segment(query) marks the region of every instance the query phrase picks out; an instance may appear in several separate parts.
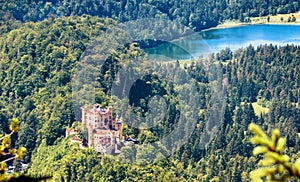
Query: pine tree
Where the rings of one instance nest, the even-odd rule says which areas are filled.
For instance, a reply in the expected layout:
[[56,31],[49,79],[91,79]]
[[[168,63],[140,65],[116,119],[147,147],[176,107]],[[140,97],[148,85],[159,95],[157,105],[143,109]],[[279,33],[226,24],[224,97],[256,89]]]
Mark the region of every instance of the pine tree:
[[291,161],[289,156],[284,153],[284,149],[286,141],[286,138],[280,137],[280,132],[277,128],[273,130],[271,138],[267,136],[265,132],[261,130],[259,126],[252,123],[249,126],[249,130],[253,132],[256,135],[249,140],[254,144],[259,144],[253,149],[253,154],[256,155],[263,154],[264,158],[259,162],[259,168],[251,172],[250,175],[252,181],[263,181],[264,177],[268,181],[284,181],[290,179],[300,179],[300,157],[293,164]]

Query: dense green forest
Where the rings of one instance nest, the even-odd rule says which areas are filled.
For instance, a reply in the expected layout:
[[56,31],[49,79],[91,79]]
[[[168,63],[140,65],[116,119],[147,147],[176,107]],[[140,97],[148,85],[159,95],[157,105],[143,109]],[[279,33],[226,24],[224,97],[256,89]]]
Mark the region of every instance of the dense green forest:
[[14,1],[0,1],[0,14],[2,18],[8,26],[12,24],[10,20],[18,20],[22,22],[33,21],[40,21],[49,18],[55,18],[65,16],[73,16],[86,14],[94,16],[105,17],[110,17],[122,22],[139,18],[162,17],[167,18],[174,21],[178,21],[182,24],[190,27],[196,30],[200,30],[216,26],[218,24],[226,20],[232,20],[249,21],[249,17],[254,17],[272,15],[280,13],[291,13],[299,11],[300,5],[297,0],[293,0],[289,1],[281,0],[254,1],[250,0],[202,0],[204,1],[192,0],[188,1],[182,0],[161,1],[161,0],[107,0],[103,1],[93,0],[74,0],[70,1],[54,0],[48,1],[32,0],[28,1],[22,0],[18,0]]
[[[137,44],[128,44],[117,50],[107,59],[97,78],[96,101],[105,106],[114,104],[114,115],[121,114],[125,119],[130,117],[131,109],[143,116],[149,114],[147,104],[151,102],[150,98],[158,94],[166,100],[166,111],[164,116],[158,115],[153,117],[151,121],[159,124],[149,129],[141,130],[125,125],[122,134],[134,136],[143,144],[156,142],[169,133],[180,123],[179,116],[185,116],[183,132],[190,130],[193,132],[186,143],[168,157],[161,159],[168,152],[170,146],[159,143],[155,145],[131,145],[123,147],[120,155],[114,158],[97,152],[91,148],[80,149],[78,145],[71,145],[68,138],[64,137],[66,128],[77,125],[72,99],[72,76],[83,52],[93,40],[115,24],[144,17],[160,17],[178,21],[198,31],[215,26],[226,20],[248,21],[249,17],[299,11],[300,6],[298,1],[222,1],[211,0],[201,1],[148,1],[144,0],[96,1],[90,0],[58,1],[0,1],[0,70],[0,134],[10,133],[10,118],[19,118],[20,128],[18,132],[11,135],[11,146],[17,148],[24,147],[28,150],[22,162],[31,164],[27,173],[33,176],[51,176],[58,181],[250,181],[249,172],[255,169],[260,158],[252,155],[253,146],[249,140],[252,135],[248,130],[248,124],[253,123],[260,125],[269,135],[274,128],[279,128],[286,139],[286,152],[293,160],[299,158],[300,142],[300,92],[299,88],[300,78],[300,47],[296,45],[277,46],[271,45],[250,46],[234,51],[227,49],[184,65],[178,62],[170,63],[151,63]],[[224,112],[218,124],[219,129],[213,136],[212,140],[204,147],[203,138],[209,118],[211,95],[210,80],[204,69],[203,62],[208,62],[221,69],[222,77],[216,80],[222,83],[222,93],[224,97]],[[142,61],[138,68],[133,61],[133,69],[139,73],[146,72],[152,69],[160,71],[152,75],[142,77],[133,85],[129,98],[130,108],[124,100],[111,95],[110,90],[113,82],[118,76],[118,70],[125,66],[130,67],[130,61],[135,57],[139,57]],[[187,105],[182,113],[178,104],[178,92],[183,93],[189,100],[194,100],[199,108],[192,111],[193,105]],[[196,125],[189,125],[190,113],[195,113],[197,120]],[[188,77],[196,80],[195,86],[185,82]],[[165,75],[174,75],[173,84]],[[197,93],[191,92],[192,87],[197,87]],[[164,103],[159,100],[158,105],[163,107]],[[139,88],[144,88],[146,92],[139,92]],[[126,121],[130,124],[135,121]]]
[[[112,179],[129,181],[144,180],[164,181],[169,180],[201,180],[206,181],[210,179],[232,181],[237,181],[249,179],[248,173],[255,167],[258,159],[252,156],[253,147],[248,140],[250,135],[246,132],[248,124],[255,122],[267,130],[278,126],[287,138],[287,147],[291,153],[300,149],[297,133],[300,132],[299,120],[300,116],[299,105],[299,61],[298,56],[300,47],[292,45],[280,47],[271,45],[263,45],[256,48],[252,46],[238,50],[233,53],[229,50],[213,55],[206,59],[222,66],[224,80],[228,80],[224,87],[224,91],[226,95],[226,106],[224,120],[221,124],[221,129],[205,150],[201,144],[200,138],[207,115],[201,111],[196,126],[188,143],[170,157],[154,163],[143,166],[136,164],[123,164],[123,160],[151,158],[151,148],[144,150],[138,146],[124,147],[123,152],[118,158],[119,162],[97,153],[91,149],[83,150],[69,144],[68,139],[64,139],[64,130],[75,121],[71,100],[71,74],[80,56],[90,39],[98,35],[115,22],[109,19],[103,19],[87,16],[81,17],[71,17],[26,24],[21,28],[12,31],[2,36],[1,41],[1,125],[3,131],[8,132],[8,123],[10,117],[18,117],[21,123],[16,146],[24,146],[29,151],[24,160],[31,163],[30,173],[34,175],[52,175],[56,178],[68,181],[85,180],[99,181]],[[177,112],[173,105],[176,103],[175,91],[170,88],[165,91],[172,94],[160,93],[169,97],[168,116],[165,120],[165,124],[147,131],[138,131],[128,128],[125,132],[134,135],[142,142],[148,142],[155,141],[169,131],[176,119]],[[171,67],[182,74],[188,74],[197,80],[199,94],[204,96],[201,102],[203,109],[208,104],[205,100],[209,99],[209,88],[206,77],[199,62],[195,62],[184,66],[187,72],[182,69],[179,64],[171,64],[156,65],[167,70]],[[157,92],[158,85],[166,85],[169,81],[162,79],[159,83],[156,77],[141,79],[145,82],[151,82],[150,87],[153,92]],[[108,60],[108,63],[119,65],[118,56],[129,55],[131,49],[139,50],[134,46],[130,46],[119,52],[115,59]],[[253,107],[254,103],[270,109],[268,113],[255,113]],[[102,88],[106,88],[110,79],[114,72],[99,80]],[[142,98],[137,96],[131,100],[143,109]],[[126,106],[119,101],[119,111],[126,112]],[[99,93],[99,99],[105,100],[110,98]],[[98,91],[105,94],[105,89]],[[224,56],[231,60],[223,60]]]

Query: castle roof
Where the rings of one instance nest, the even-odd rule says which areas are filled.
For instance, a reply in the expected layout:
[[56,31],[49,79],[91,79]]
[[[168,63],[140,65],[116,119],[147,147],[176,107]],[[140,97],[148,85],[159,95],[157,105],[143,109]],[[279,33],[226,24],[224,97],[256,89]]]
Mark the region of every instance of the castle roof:
[[77,141],[80,142],[84,141],[77,135],[76,135],[70,139],[73,141]]
[[99,104],[94,104],[94,107],[92,109],[88,109],[86,106],[80,107],[90,113],[98,113],[102,115],[104,115],[108,113],[112,110],[112,106],[110,106],[107,108],[106,109],[102,108],[101,107]]

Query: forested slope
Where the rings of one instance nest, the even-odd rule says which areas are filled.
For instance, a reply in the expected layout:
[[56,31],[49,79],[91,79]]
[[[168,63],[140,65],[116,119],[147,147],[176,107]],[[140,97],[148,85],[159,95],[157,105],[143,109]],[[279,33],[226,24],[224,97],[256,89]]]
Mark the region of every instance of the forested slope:
[[[143,148],[139,145],[123,147],[121,155],[114,159],[97,153],[92,149],[82,149],[69,143],[69,138],[64,138],[65,128],[71,126],[76,121],[72,103],[72,89],[71,80],[74,69],[87,46],[113,24],[146,17],[162,17],[181,22],[197,31],[216,26],[226,20],[249,21],[248,17],[272,15],[299,11],[300,6],[298,1],[253,1],[247,0],[227,1],[223,0],[187,1],[182,0],[170,1],[128,0],[112,1],[82,0],[63,1],[59,0],[45,1],[34,0],[0,1],[1,26],[0,31],[0,111],[0,132],[9,132],[9,120],[14,117],[20,118],[20,132],[12,136],[12,145],[17,147],[24,146],[28,151],[24,161],[30,163],[30,174],[34,176],[45,175],[52,175],[55,179],[63,181],[222,181],[249,181],[248,173],[257,165],[258,159],[252,156],[253,146],[249,143],[250,134],[246,130],[251,121],[258,124],[268,132],[277,126],[287,138],[287,154],[293,154],[293,158],[299,157],[300,143],[300,92],[299,88],[300,78],[299,46],[291,45],[284,46],[264,45],[257,47],[251,46],[232,52],[228,49],[209,56],[206,61],[222,67],[222,79],[225,104],[225,114],[220,120],[219,129],[211,142],[205,149],[201,141],[209,115],[207,109],[210,105],[210,87],[202,64],[197,61],[182,67],[179,63],[153,64],[154,70],[160,70],[161,74],[141,78],[135,88],[144,85],[148,92],[133,92],[130,102],[137,112],[145,114],[150,97],[158,94],[167,100],[166,117],[157,116],[152,119],[163,123],[148,130],[141,131],[125,126],[122,134],[136,137],[141,144],[154,142],[171,132],[176,126],[180,114],[187,116],[191,113],[179,113],[177,92],[181,91],[190,99],[196,98],[189,85],[171,85],[170,80],[161,78],[162,74],[177,74],[183,76],[177,80],[189,76],[196,79],[200,105],[197,109],[197,122],[195,127],[190,128],[193,132],[188,141],[177,151],[167,158],[158,160],[167,149],[161,145],[155,146],[163,152],[154,153],[154,147]],[[103,70],[99,70],[99,84],[102,89],[96,90],[96,101],[106,105],[114,103],[118,106],[114,114],[121,113],[127,114],[131,110],[124,101],[109,97],[109,91],[118,71],[124,62],[128,61],[134,56],[144,57],[144,53],[133,43],[118,50],[107,61],[108,66]],[[151,158],[155,159],[154,163],[141,165],[131,164],[133,161],[150,163]],[[146,57],[143,63],[147,65]],[[141,73],[146,70],[136,70]]]
[[1,9],[0,14],[2,18],[6,21],[5,24],[8,24],[7,20],[14,19],[24,22],[29,21],[40,21],[49,18],[53,18],[65,16],[73,16],[87,14],[92,16],[107,17],[113,18],[122,22],[139,18],[150,17],[163,17],[177,21],[196,30],[200,30],[216,26],[226,20],[232,20],[249,21],[249,17],[273,15],[280,13],[291,13],[299,11],[300,6],[299,1],[295,0],[290,1],[276,0],[259,1],[245,0],[230,1],[224,0],[205,0],[201,1],[195,0],[190,1],[180,0],[163,1],[159,0],[150,1],[150,0],[108,0],[103,1],[93,0],[78,0],[66,1],[58,0],[44,1],[36,0],[32,1],[20,0],[14,1],[2,1],[0,5]]
[[[71,74],[81,54],[92,38],[101,33],[114,22],[109,19],[103,19],[87,16],[62,18],[34,23],[28,23],[24,26],[5,34],[1,38],[1,101],[1,129],[8,132],[8,118],[16,117],[20,118],[21,126],[16,145],[25,146],[29,152],[24,161],[31,162],[31,174],[36,175],[40,174],[45,175],[52,174],[55,178],[69,181],[84,180],[96,180],[111,179],[128,181],[147,180],[163,181],[168,180],[192,180],[205,181],[212,179],[230,181],[237,181],[249,179],[248,172],[255,167],[257,159],[251,156],[253,147],[248,140],[250,135],[247,131],[247,127],[250,122],[255,122],[267,130],[279,126],[287,137],[288,152],[292,153],[300,149],[297,133],[300,132],[299,89],[299,61],[298,56],[300,47],[292,45],[280,47],[271,45],[263,45],[256,48],[252,46],[238,50],[233,53],[229,50],[210,56],[209,60],[222,65],[224,79],[223,84],[226,95],[226,107],[223,121],[220,126],[220,130],[206,149],[200,146],[200,137],[203,133],[203,125],[207,119],[205,112],[200,112],[196,127],[188,142],[170,157],[150,165],[142,166],[135,164],[125,164],[106,157],[90,149],[82,150],[75,146],[70,146],[68,139],[62,139],[65,128],[71,126],[75,120],[71,100]],[[138,131],[127,128],[124,132],[135,136],[143,143],[155,141],[168,132],[176,122],[177,112],[174,105],[170,104],[167,113],[170,117],[165,120],[165,125],[145,131]],[[196,63],[184,66],[190,76],[198,80],[199,94],[204,96],[201,100],[202,109],[207,107],[207,101],[209,93],[209,87],[200,64]],[[138,146],[132,146],[123,148],[118,160],[143,159],[151,158],[151,147],[146,150]],[[168,81],[163,79],[159,83],[155,77],[141,79],[150,83],[151,95],[156,92],[159,85],[167,88]],[[269,108],[270,112],[256,115],[252,103],[257,103],[264,107]],[[166,70],[176,70],[185,74],[179,64],[165,64]],[[172,103],[176,104],[175,90],[167,89],[171,96],[164,96]],[[137,107],[144,109],[143,98],[135,98],[133,100]],[[128,55],[133,47],[128,47],[119,54]],[[111,64],[119,65],[118,56],[112,60]],[[121,101],[119,110],[126,112],[126,108]],[[115,72],[104,77],[108,80]],[[103,94],[99,99],[108,99]],[[105,80],[99,84],[108,85]],[[176,87],[178,89],[188,89],[190,88]]]
[[61,19],[49,20],[38,23],[29,23],[25,24],[20,28],[12,31],[2,36],[0,41],[1,73],[0,72],[1,87],[0,91],[1,97],[1,123],[2,129],[7,133],[8,119],[17,116],[21,121],[21,130],[18,135],[18,144],[28,148],[29,154],[26,161],[30,159],[32,150],[39,145],[40,140],[47,137],[47,143],[52,144],[56,139],[64,134],[64,129],[74,121],[74,115],[71,106],[71,85],[70,83],[72,70],[76,64],[85,48],[93,37],[98,35],[102,32],[111,24],[112,20],[108,19],[105,20],[94,17],[87,16],[83,17],[72,17]]

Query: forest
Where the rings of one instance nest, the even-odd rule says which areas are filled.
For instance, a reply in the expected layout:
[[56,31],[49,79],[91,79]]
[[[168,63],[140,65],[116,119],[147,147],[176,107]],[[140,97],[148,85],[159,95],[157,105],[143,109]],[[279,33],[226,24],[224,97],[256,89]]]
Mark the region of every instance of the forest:
[[[137,43],[132,43],[114,51],[106,60],[97,77],[96,101],[104,106],[113,105],[116,110],[113,115],[123,115],[124,120],[128,119],[128,126],[124,125],[123,134],[133,136],[138,139],[141,145],[131,145],[123,147],[121,154],[113,158],[89,148],[83,150],[69,142],[70,138],[65,138],[65,128],[79,125],[72,101],[72,78],[82,54],[94,39],[119,22],[124,22],[146,17],[167,18],[181,23],[197,31],[213,27],[227,20],[247,21],[253,17],[295,12],[299,10],[298,1],[269,1],[225,0],[186,1],[110,0],[102,1],[84,0],[62,1],[58,0],[48,1],[35,0],[31,1],[18,0],[12,2],[6,1],[0,2],[1,25],[0,40],[0,110],[0,135],[11,133],[10,122],[12,118],[18,118],[20,122],[18,132],[11,135],[11,148],[25,147],[27,151],[22,161],[30,164],[29,169],[23,172],[33,177],[50,176],[57,181],[250,181],[250,172],[256,169],[261,158],[253,155],[254,146],[250,140],[253,135],[247,128],[252,123],[258,124],[269,136],[275,128],[279,128],[286,141],[285,153],[294,161],[299,158],[300,144],[300,74],[299,45],[278,46],[270,44],[261,45],[256,47],[250,46],[233,51],[226,49],[188,63],[161,63],[151,62]],[[152,75],[141,77],[132,87],[129,94],[129,102],[110,93],[114,80],[119,78],[118,72],[123,66],[140,74],[153,70],[160,70]],[[129,120],[133,111],[140,117],[148,115],[151,98],[158,95],[166,101],[159,100],[157,105],[165,108],[165,115],[156,115],[146,122],[159,123],[154,127],[141,130],[129,126],[136,124],[134,120]],[[179,124],[183,125],[182,132],[192,131],[187,141],[175,151],[170,151],[171,146],[159,142],[161,138],[169,134]],[[218,131],[213,134],[209,142],[205,142],[206,130],[212,113],[221,108],[224,112],[217,123]],[[214,91],[210,86],[209,81],[221,82],[222,106],[212,105]],[[203,62],[207,62],[215,69],[220,69],[220,78],[211,78],[207,75]],[[179,93],[183,93],[187,101],[180,105]],[[196,119],[196,123],[191,126],[189,122],[192,117]],[[194,79],[194,83],[186,82],[189,78]],[[138,65],[134,60],[137,56],[140,61]],[[118,81],[115,86],[124,86]],[[179,145],[175,139],[172,144]],[[171,153],[166,157],[162,157],[166,153]],[[174,78],[171,83],[169,77]],[[197,92],[190,92],[195,88]],[[135,78],[128,76],[129,80]]]
[[31,21],[35,22],[50,18],[70,16],[80,16],[84,14],[101,17],[108,17],[123,22],[140,18],[151,18],[158,17],[165,18],[176,21],[197,31],[213,27],[227,20],[239,20],[242,22],[248,22],[250,17],[254,17],[289,13],[293,13],[299,11],[300,5],[297,0],[285,1],[287,0],[268,0],[264,1],[238,0],[202,0],[204,1],[192,0],[187,1],[181,0],[162,1],[160,0],[106,0],[102,1],[92,0],[73,0],[69,1],[55,0],[48,1],[34,0],[18,0],[14,1],[0,1],[0,10],[2,29],[7,32],[17,26],[13,20],[20,22],[26,22]]

